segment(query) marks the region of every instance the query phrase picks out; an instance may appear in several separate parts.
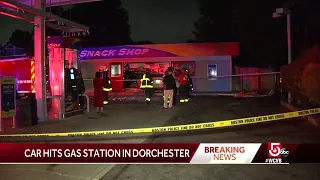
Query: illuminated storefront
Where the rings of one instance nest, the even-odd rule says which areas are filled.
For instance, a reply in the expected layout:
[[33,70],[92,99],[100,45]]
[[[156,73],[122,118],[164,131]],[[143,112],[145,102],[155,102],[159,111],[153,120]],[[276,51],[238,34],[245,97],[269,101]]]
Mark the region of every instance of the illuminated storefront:
[[186,43],[184,44],[154,44],[146,45],[124,46],[109,47],[87,48],[79,50],[79,55],[83,77],[86,81],[86,86],[88,91],[93,91],[92,82],[95,72],[108,68],[114,91],[122,91],[127,88],[135,88],[139,87],[139,80],[146,69],[151,69],[155,82],[155,88],[162,89],[162,77],[168,67],[172,67],[178,72],[183,68],[187,68],[194,82],[194,90],[198,92],[224,92],[231,91],[231,77],[221,78],[217,78],[217,76],[225,76],[232,75],[232,56],[237,56],[239,52],[239,48],[238,43]]

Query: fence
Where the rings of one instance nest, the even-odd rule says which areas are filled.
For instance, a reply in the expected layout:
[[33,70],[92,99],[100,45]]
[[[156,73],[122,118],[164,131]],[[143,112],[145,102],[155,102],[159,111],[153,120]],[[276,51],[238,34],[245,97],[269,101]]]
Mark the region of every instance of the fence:
[[232,90],[235,92],[261,92],[266,91],[272,89],[276,89],[279,83],[279,73],[277,72],[270,72],[266,73],[254,73],[250,74],[234,75],[232,77]]

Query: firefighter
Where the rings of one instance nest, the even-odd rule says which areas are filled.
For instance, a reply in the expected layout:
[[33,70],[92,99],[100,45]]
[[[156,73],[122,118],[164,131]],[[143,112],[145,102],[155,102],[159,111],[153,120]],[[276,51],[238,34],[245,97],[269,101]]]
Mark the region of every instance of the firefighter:
[[151,97],[153,90],[153,80],[151,76],[151,72],[150,69],[146,69],[146,73],[144,74],[143,75],[142,80],[141,78],[141,83],[140,88],[144,90],[145,94],[145,100],[148,105],[149,105],[151,101]]
[[95,79],[93,80],[94,92],[94,107],[96,107],[97,111],[97,113],[103,115],[103,84],[104,84],[102,79],[101,78],[101,73],[100,71],[95,73]]
[[180,98],[180,103],[187,103],[189,101],[188,97],[189,85],[188,74],[187,76],[186,71],[182,70],[180,75],[179,76],[179,82],[180,86],[179,90]]
[[193,82],[191,77],[190,76],[189,72],[187,68],[183,68],[183,69],[185,72],[187,76],[188,80],[188,84],[187,99],[191,98],[190,97],[190,93],[193,92]]
[[109,69],[104,69],[103,72],[103,77],[104,85],[103,89],[104,93],[104,99],[103,104],[106,105],[110,102],[108,100],[109,98],[109,91],[112,91],[111,81],[109,77],[108,70]]
[[179,80],[179,76],[181,71],[180,71],[177,69],[173,69],[174,71],[174,77],[176,81],[175,84],[176,82],[176,88],[174,89],[173,102],[173,106],[177,105],[176,104],[177,97],[178,91],[180,87]]

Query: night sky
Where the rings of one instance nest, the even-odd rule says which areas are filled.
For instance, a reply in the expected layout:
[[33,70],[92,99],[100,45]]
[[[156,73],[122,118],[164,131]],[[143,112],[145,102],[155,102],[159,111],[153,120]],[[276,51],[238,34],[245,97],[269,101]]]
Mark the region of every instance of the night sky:
[[[160,0],[122,0],[124,9],[128,10],[133,40],[138,41],[148,40],[154,43],[170,43],[183,42],[193,38],[192,32],[193,24],[200,15],[198,11],[197,5],[194,0],[170,0],[166,1]],[[10,18],[0,15],[0,44],[5,44],[15,29],[27,30],[31,30],[33,26],[23,21]]]
[[200,15],[198,11],[197,5],[195,0],[122,0],[124,8],[128,9],[133,40],[137,41],[142,40],[149,40],[155,43],[172,43],[184,41],[188,40],[193,38],[192,32],[193,28],[193,23],[198,19]]

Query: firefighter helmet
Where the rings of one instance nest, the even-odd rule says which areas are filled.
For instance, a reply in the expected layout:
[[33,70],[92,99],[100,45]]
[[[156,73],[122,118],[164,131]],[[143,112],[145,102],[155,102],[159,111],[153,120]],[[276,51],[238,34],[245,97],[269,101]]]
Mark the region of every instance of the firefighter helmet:
[[188,72],[188,68],[184,67],[181,69],[185,72]]

